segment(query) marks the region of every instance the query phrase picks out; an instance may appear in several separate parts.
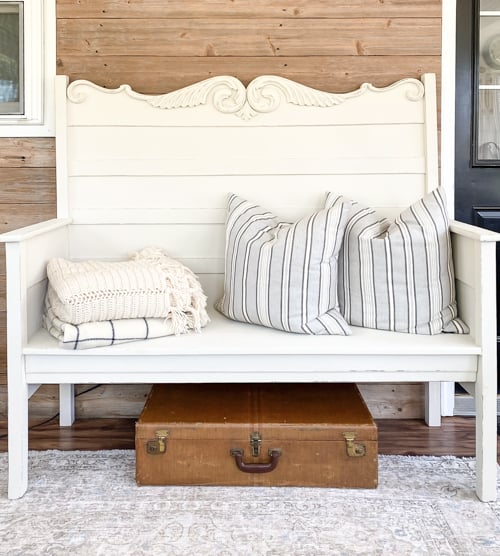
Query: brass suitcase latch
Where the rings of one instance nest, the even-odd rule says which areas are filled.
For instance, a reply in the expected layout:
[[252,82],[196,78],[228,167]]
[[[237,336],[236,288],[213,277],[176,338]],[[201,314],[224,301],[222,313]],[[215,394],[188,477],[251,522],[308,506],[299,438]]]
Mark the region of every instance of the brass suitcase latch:
[[260,454],[262,441],[262,437],[260,433],[258,432],[254,432],[250,434],[250,443],[252,455],[254,457],[258,457]]
[[[244,449],[240,448],[232,448],[230,451],[230,456],[234,458],[237,468],[244,473],[267,473],[273,471],[277,466],[282,453],[280,449],[269,448],[268,453],[270,459],[266,462],[261,462],[255,463],[243,461],[244,453]],[[262,447],[262,436],[259,432],[255,431],[250,434],[250,443],[251,456],[255,458],[259,457],[261,455]]]
[[344,432],[343,435],[345,439],[346,443],[346,447],[347,453],[349,457],[360,457],[366,455],[366,447],[364,444],[355,442],[356,433],[352,432]]
[[157,455],[165,453],[167,448],[167,441],[169,434],[169,430],[165,429],[155,431],[156,438],[147,441],[146,446],[146,450],[149,455]]

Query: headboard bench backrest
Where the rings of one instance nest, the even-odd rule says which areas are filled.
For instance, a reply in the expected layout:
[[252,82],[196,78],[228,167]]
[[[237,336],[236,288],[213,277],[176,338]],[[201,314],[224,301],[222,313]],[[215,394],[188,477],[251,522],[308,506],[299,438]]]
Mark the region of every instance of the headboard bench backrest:
[[375,207],[390,218],[438,184],[435,76],[427,73],[421,81],[407,78],[383,89],[366,84],[351,93],[339,94],[318,91],[277,76],[261,76],[252,81],[246,89],[235,77],[218,76],[164,95],[143,95],[124,85],[111,91],[84,80],[69,84],[65,75],[57,78],[57,155],[58,217],[72,217],[70,248],[72,258],[118,258],[147,245],[159,245],[201,274],[223,273],[225,211],[228,193],[235,192],[262,205],[287,221],[322,206],[327,191],[334,191]]

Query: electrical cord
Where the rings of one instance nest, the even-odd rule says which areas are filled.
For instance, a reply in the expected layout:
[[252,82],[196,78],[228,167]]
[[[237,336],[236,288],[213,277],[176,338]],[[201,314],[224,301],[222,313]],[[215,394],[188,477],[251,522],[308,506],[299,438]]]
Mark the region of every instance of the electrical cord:
[[[61,412],[57,412],[57,413],[41,422],[35,424],[29,427],[28,426],[28,430],[33,430],[38,428],[50,422],[59,417],[60,413]],[[75,393],[75,398],[90,392],[102,386],[102,384],[97,384],[76,394]],[[6,438],[8,436],[8,432],[4,434],[0,435],[0,439]]]

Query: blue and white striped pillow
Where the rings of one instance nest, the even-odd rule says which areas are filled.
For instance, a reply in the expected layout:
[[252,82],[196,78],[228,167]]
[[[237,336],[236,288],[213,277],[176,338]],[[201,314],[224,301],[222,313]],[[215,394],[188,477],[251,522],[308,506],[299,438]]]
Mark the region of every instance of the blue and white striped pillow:
[[[404,211],[392,223],[376,214],[373,209],[355,203],[345,230],[344,244],[339,259],[339,299],[341,311],[348,323],[357,326],[417,334],[436,334],[442,332],[468,333],[468,328],[457,316],[454,275],[448,217],[442,188],[438,188]],[[336,196],[330,193],[325,206],[335,203]]]
[[230,319],[257,324],[294,333],[350,335],[350,331],[344,319],[339,313],[337,287],[338,257],[351,203],[342,197],[332,198],[329,207],[307,216],[292,224],[279,221],[272,213],[236,195],[230,195],[226,225],[225,271],[224,294],[215,307]]

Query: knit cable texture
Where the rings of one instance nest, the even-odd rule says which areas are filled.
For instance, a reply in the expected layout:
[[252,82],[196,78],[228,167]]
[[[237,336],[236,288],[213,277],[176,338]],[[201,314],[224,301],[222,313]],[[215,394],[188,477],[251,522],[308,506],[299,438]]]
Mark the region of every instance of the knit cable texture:
[[206,309],[206,297],[197,277],[191,270],[159,248],[149,247],[135,253],[128,261],[105,261],[91,260],[75,262],[60,258],[50,259],[47,268],[49,283],[47,294],[49,303],[57,317],[62,321],[74,324],[115,319],[150,317],[161,317],[171,319],[174,333],[181,333],[191,329],[198,330],[209,321]]

